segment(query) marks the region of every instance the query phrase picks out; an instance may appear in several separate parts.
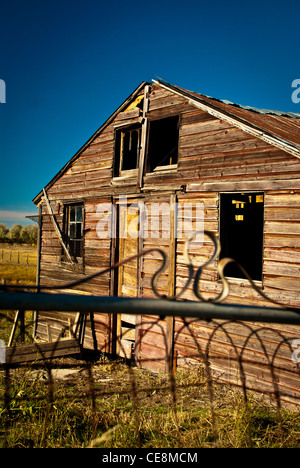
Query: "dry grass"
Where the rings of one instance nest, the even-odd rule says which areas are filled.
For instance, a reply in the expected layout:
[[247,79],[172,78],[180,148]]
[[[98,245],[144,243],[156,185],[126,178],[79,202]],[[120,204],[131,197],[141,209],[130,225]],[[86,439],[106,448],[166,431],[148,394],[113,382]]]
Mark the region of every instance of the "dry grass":
[[[105,356],[96,362],[62,359],[49,363],[11,369],[8,374],[0,370],[0,447],[71,447],[128,448],[137,447],[148,448],[209,447],[300,447],[300,426],[299,409],[279,411],[250,394],[246,405],[241,392],[230,386],[214,384],[212,389],[208,387],[203,370],[179,370],[175,375],[157,374],[135,367],[128,366],[122,360],[110,360]],[[0,278],[5,278],[8,283],[35,283],[35,267],[22,264],[13,265],[0,263]],[[7,342],[15,313],[1,310],[0,319],[0,338]],[[63,381],[54,370],[70,368],[79,369]],[[32,317],[28,311],[28,321]]]
[[[165,374],[155,374],[139,368],[127,366],[123,361],[103,359],[93,364],[70,359],[57,361],[54,366],[64,368],[80,368],[63,381],[53,372],[53,385],[49,386],[49,369],[31,370],[23,368],[11,372],[10,386],[10,409],[8,413],[3,402],[0,408],[1,417],[6,423],[6,431],[2,433],[2,446],[6,438],[6,445],[10,447],[53,447],[146,448],[251,447],[300,447],[300,420],[298,411],[281,410],[279,415],[276,409],[252,397],[247,406],[240,392],[232,387],[223,385],[214,385],[213,413],[208,390],[203,372],[178,371],[173,379]],[[2,371],[1,380],[2,397],[4,390],[4,375]],[[174,382],[176,387],[176,393],[172,392]]]
[[0,282],[4,280],[9,284],[35,284],[36,280],[36,274],[37,252],[36,247],[23,244],[24,245],[16,244],[0,244]]
[[[24,244],[0,244],[0,284],[5,280],[6,284],[17,284],[36,285],[36,274],[37,252],[36,247]],[[15,314],[15,311],[0,311],[0,338],[7,344],[10,334]],[[26,334],[31,337],[32,321],[32,312],[28,311],[25,315],[25,324],[28,324]]]

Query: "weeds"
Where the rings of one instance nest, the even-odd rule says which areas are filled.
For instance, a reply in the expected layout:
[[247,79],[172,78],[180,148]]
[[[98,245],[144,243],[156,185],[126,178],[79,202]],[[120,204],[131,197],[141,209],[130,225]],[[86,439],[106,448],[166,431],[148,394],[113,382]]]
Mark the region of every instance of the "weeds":
[[[33,363],[29,368],[22,366],[12,369],[0,370],[0,447],[55,447],[76,448],[80,447],[125,448],[141,447],[145,448],[210,447],[256,447],[260,448],[279,447],[300,447],[300,427],[299,408],[291,410],[277,409],[249,394],[247,404],[240,391],[233,387],[215,383],[208,389],[206,377],[202,369],[180,370],[173,376],[152,373],[137,367],[130,367],[120,360],[110,360],[104,357],[95,363],[68,359],[63,359],[43,364]],[[0,277],[12,283],[35,281],[35,269],[29,271],[30,265],[0,265]],[[15,312],[1,311],[0,318],[1,339],[8,341]],[[26,312],[26,336],[31,337],[32,312]],[[56,371],[71,368],[79,370],[63,380]],[[172,378],[175,382],[176,393],[172,393]]]
[[[10,370],[9,402],[5,390],[5,373],[1,370],[0,383],[0,416],[4,425],[1,429],[0,446],[17,447],[71,447],[132,448],[223,447],[300,447],[300,420],[298,411],[281,409],[279,414],[276,408],[250,397],[246,407],[242,394],[238,390],[228,386],[214,385],[214,404],[215,428],[212,422],[212,410],[207,389],[202,374],[180,371],[175,375],[176,389],[175,405],[170,389],[168,376],[164,374],[159,375],[137,368],[130,368],[121,361],[96,362],[92,367],[94,386],[92,395],[86,367],[87,363],[68,360],[67,365],[81,366],[78,371],[65,380],[57,379],[53,370],[53,385],[49,385],[49,374],[47,368],[37,370],[22,368]],[[136,393],[136,402],[131,393],[132,383],[130,379],[135,379]],[[66,366],[65,362],[58,361],[54,367]]]

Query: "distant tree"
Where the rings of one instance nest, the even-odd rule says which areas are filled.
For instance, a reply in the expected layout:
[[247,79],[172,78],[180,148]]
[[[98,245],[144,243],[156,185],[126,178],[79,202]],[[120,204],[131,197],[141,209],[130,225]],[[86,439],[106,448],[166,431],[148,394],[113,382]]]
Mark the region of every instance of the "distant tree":
[[12,242],[19,243],[20,241],[20,236],[22,228],[22,225],[18,224],[15,224],[10,228],[8,236],[10,240],[11,239]]
[[6,225],[7,224],[1,223],[0,224],[0,240],[1,242],[5,242],[7,240],[7,236],[9,232],[9,230]]
[[38,230],[36,225],[26,225],[28,226],[23,226],[20,233],[20,241],[23,243],[32,244],[36,244],[37,242],[37,234]]

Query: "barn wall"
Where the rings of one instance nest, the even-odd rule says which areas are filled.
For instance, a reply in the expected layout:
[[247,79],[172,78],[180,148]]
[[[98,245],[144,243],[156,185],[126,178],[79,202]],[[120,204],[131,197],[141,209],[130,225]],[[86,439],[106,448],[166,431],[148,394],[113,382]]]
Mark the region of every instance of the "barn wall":
[[[61,227],[64,203],[79,200],[85,202],[85,260],[83,269],[75,271],[61,261],[61,248],[49,215],[43,218],[40,283],[51,286],[64,284],[86,276],[109,266],[114,259],[114,243],[109,239],[99,239],[96,232],[99,217],[96,211],[98,203],[109,202],[121,195],[138,198],[148,206],[154,199],[170,200],[170,196],[176,193],[179,206],[191,202],[191,220],[194,221],[196,203],[204,203],[204,228],[218,235],[219,229],[219,201],[221,192],[264,192],[264,221],[263,280],[260,285],[268,296],[287,305],[299,307],[300,271],[300,195],[299,160],[292,156],[194,107],[185,99],[153,84],[149,97],[149,111],[147,115],[149,121],[180,114],[179,143],[179,155],[177,169],[146,173],[143,178],[143,187],[139,189],[137,176],[113,178],[115,126],[124,123],[140,122],[139,112],[124,113],[117,115],[83,151],[79,157],[47,191],[56,218]],[[169,346],[171,325],[165,321],[153,325],[154,318],[142,317],[137,337],[140,359],[165,356],[165,345]],[[178,364],[192,360],[195,350],[207,346],[209,325],[194,324],[190,330],[183,326],[181,320],[175,319],[175,351],[178,356]],[[185,238],[178,238],[174,243],[176,258],[176,275],[167,271],[162,275],[159,285],[161,292],[169,293],[172,281],[177,294],[185,284],[187,277],[186,263],[183,255]],[[270,305],[244,280],[233,280],[226,303]],[[142,259],[141,295],[152,298],[151,277],[161,262],[159,254],[155,252]],[[107,295],[114,293],[114,275],[108,273],[76,288],[80,293]],[[206,268],[201,278],[200,289],[205,299],[216,296],[221,289],[215,261]],[[109,350],[111,320],[109,316],[95,316],[95,325],[99,349]],[[195,265],[200,265],[209,259],[213,252],[213,245],[209,238],[205,238],[202,247],[192,246],[190,253]],[[142,244],[143,249],[159,246],[170,254],[170,238],[144,238]],[[232,352],[226,344],[218,341],[212,345],[220,359],[227,358]],[[286,350],[279,364],[284,366],[291,361]],[[190,286],[181,299],[195,299]],[[291,337],[297,331],[288,327],[279,327]],[[270,339],[272,350],[276,344],[277,337]],[[254,365],[253,379],[260,375]],[[217,372],[223,368],[221,364],[214,363]],[[48,211],[43,203],[43,214]],[[41,325],[38,331],[45,335]],[[202,340],[200,345],[196,344],[197,339]],[[60,320],[66,323],[66,316]]]

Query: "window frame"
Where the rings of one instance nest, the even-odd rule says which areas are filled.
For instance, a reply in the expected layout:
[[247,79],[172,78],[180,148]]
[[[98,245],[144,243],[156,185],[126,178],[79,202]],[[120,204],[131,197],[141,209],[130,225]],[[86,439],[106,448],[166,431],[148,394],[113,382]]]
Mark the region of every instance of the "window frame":
[[[249,196],[263,196],[263,202],[255,202],[257,203],[262,204],[262,211],[260,215],[259,224],[258,228],[262,230],[259,234],[260,240],[259,239],[260,244],[259,246],[257,240],[255,249],[260,250],[260,259],[261,261],[259,267],[259,278],[254,278],[249,269],[249,264],[243,264],[242,260],[240,263],[243,266],[254,282],[263,287],[263,283],[264,275],[263,277],[264,259],[264,228],[265,206],[265,191],[235,191],[233,192],[219,192],[219,237],[221,245],[221,251],[219,256],[219,260],[225,257],[229,257],[234,258],[234,256],[230,254],[228,245],[226,247],[222,246],[222,242],[224,238],[222,222],[222,207],[224,204],[224,198],[222,202],[222,196],[230,196],[238,198],[240,195]],[[235,275],[226,274],[226,267],[225,269],[225,275],[229,277],[231,281],[232,280],[241,283],[241,281],[246,281],[245,276],[241,273],[239,273],[239,276]],[[235,218],[234,222],[236,226],[237,225],[244,221],[244,216],[242,219],[237,217],[246,214],[241,212],[244,208],[240,207],[239,213]],[[225,255],[223,249],[228,252]],[[229,264],[228,268],[234,264]],[[240,259],[236,259],[238,263]]]
[[[63,239],[66,246],[72,259],[78,264],[83,265],[84,259],[84,211],[84,202],[74,202],[72,203],[66,203],[63,208]],[[71,248],[72,243],[79,243],[79,255],[76,253],[77,249]],[[81,220],[77,220],[77,211],[80,206],[81,208]],[[63,249],[62,254],[62,262],[68,261],[65,253]],[[74,216],[75,214],[74,220],[71,220],[71,211],[74,206],[75,210]],[[78,233],[78,225],[80,225],[80,237],[77,237]],[[74,234],[72,234],[72,226],[76,226],[73,229]]]
[[[179,150],[180,132],[181,114],[177,114],[157,119],[149,119],[148,123],[147,134],[147,142],[144,168],[145,166],[144,175],[145,175],[175,171],[177,170],[178,163],[179,157]],[[150,163],[149,150],[149,146],[151,142],[151,124],[157,124],[162,121],[171,120],[177,119],[177,139],[176,154],[177,158],[176,159],[176,163],[162,165],[158,164],[150,170]]]
[[[139,165],[139,161],[141,146],[142,130],[142,126],[139,122],[135,124],[126,125],[115,128],[115,135],[114,142],[115,140],[114,159],[114,172],[113,177],[115,178],[127,176],[133,176],[138,175]],[[125,135],[130,134],[138,130],[137,150],[136,157],[136,161],[135,168],[122,169],[124,158],[123,146]]]

